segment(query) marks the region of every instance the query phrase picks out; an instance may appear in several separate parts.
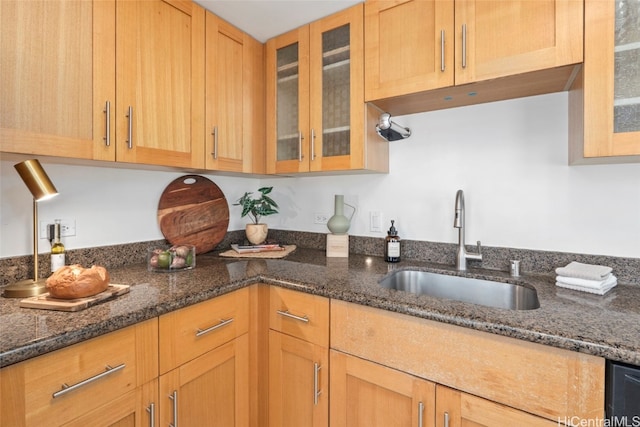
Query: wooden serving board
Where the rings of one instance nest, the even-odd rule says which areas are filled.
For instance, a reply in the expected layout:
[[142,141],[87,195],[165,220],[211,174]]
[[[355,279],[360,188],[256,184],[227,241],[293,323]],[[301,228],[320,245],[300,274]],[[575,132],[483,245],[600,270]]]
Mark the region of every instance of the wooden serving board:
[[20,307],[73,312],[82,310],[104,301],[129,292],[130,285],[110,284],[106,290],[98,294],[88,297],[73,299],[61,299],[50,297],[48,293],[43,294],[36,296],[27,298],[20,301]]
[[196,254],[207,252],[215,248],[223,239],[227,232],[229,221],[229,208],[225,196],[217,185],[208,179],[198,175],[186,175],[172,181],[162,193],[158,206],[158,221],[161,231],[166,239],[173,245],[194,245],[196,249]]

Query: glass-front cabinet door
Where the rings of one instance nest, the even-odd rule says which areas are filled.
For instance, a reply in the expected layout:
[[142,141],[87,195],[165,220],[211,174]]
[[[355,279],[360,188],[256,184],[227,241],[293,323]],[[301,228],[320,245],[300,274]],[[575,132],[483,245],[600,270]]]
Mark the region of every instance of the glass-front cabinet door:
[[613,1],[585,0],[585,51],[584,76],[584,157],[631,156],[640,155],[640,0],[619,0]]
[[310,171],[346,170],[362,168],[364,127],[363,10],[361,4],[345,11],[311,24],[310,31],[310,71],[311,75],[310,86],[311,99],[310,110],[312,137],[310,144]]
[[364,137],[363,54],[363,10],[360,4],[353,7],[278,37],[267,42],[267,172],[281,174],[302,172],[357,169],[363,167]]

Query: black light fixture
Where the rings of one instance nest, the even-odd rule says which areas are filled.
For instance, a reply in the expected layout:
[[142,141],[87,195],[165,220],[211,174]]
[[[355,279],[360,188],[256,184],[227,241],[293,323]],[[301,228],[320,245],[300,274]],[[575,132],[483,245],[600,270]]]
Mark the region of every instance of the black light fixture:
[[33,196],[33,260],[34,264],[33,273],[33,278],[20,281],[4,288],[3,296],[9,298],[26,297],[38,295],[45,292],[44,279],[39,279],[38,274],[38,209],[37,202],[46,200],[55,196],[59,193],[36,158],[13,165]]

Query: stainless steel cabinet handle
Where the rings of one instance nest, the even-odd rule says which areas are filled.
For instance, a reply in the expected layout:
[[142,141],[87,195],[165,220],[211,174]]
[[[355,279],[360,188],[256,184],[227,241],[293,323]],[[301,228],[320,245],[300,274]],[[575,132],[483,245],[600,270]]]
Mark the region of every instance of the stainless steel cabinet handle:
[[103,138],[107,147],[110,146],[110,101],[106,101],[105,105],[105,109],[103,110],[105,114],[105,124],[106,126],[105,135]]
[[288,310],[284,311],[279,310],[276,312],[280,315],[294,319],[300,321],[307,323],[310,321],[306,315],[301,317],[290,313],[289,312]]
[[449,416],[448,412],[445,412],[444,415],[444,427],[449,427]]
[[99,379],[114,373],[121,370],[125,368],[125,364],[124,363],[112,368],[110,365],[106,365],[105,370],[106,371],[77,383],[70,386],[65,383],[62,384],[62,389],[54,393],[53,393],[52,397],[55,398],[59,397],[63,395],[95,381]]
[[312,162],[316,158],[315,151],[315,133],[314,129],[311,129],[311,158]]
[[168,425],[171,427],[178,427],[178,407],[177,390],[174,390],[172,394],[168,396],[170,400],[172,400],[173,422]]
[[128,136],[127,142],[126,140],[129,149],[133,149],[132,132],[132,128],[133,110],[132,106],[128,106],[128,111],[126,116],[128,119],[128,131],[127,138]]
[[213,130],[212,132],[214,145],[213,146],[213,152],[210,154],[212,154],[214,159],[217,159],[218,155],[218,131],[217,126],[214,126]]
[[424,406],[423,402],[419,402],[418,409],[418,427],[423,427],[423,418]]
[[300,130],[299,135],[299,162],[302,162],[304,157],[302,150],[302,142],[304,138],[303,135],[303,134]]
[[149,426],[151,427],[155,427],[155,405],[154,403],[150,403],[146,410],[149,414]]
[[203,335],[211,332],[227,325],[231,323],[235,319],[231,318],[226,320],[222,319],[221,318],[220,323],[219,323],[208,328],[203,330],[198,328],[195,335],[197,337],[199,337]]
[[445,72],[445,31],[441,29],[441,72]]
[[321,367],[318,363],[314,363],[314,405],[318,405],[319,397],[319,396],[322,392],[319,388],[319,372],[321,368]]
[[462,68],[466,68],[466,64],[467,54],[466,49],[467,51],[467,28],[466,24],[463,24],[462,27]]

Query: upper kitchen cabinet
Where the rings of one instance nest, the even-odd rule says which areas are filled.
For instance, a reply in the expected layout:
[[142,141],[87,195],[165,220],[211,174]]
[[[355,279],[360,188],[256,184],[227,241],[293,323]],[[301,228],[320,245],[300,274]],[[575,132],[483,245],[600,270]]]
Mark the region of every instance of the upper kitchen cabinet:
[[204,167],[204,78],[204,48],[205,14],[204,9],[189,1],[119,1],[116,7],[116,118],[117,160],[125,162],[199,168]]
[[114,66],[115,44],[115,1],[4,1],[0,2],[0,25],[2,29],[0,42],[0,151],[7,152],[59,156],[87,159],[115,159],[115,141],[113,137],[113,121],[109,122],[109,110],[115,107],[115,70]]
[[585,0],[585,55],[583,68],[570,92],[569,104],[570,108],[569,121],[570,163],[587,163],[640,162],[640,66],[640,2],[633,0],[623,0],[612,2],[597,0]]
[[206,142],[205,163],[207,169],[235,172],[256,173],[264,173],[264,53],[262,44],[227,22],[208,12],[206,12],[206,58],[205,62],[206,94]]
[[583,61],[583,2],[579,0],[499,1],[476,0],[370,0],[365,3],[365,54],[368,65],[365,72],[365,99],[395,114],[404,114],[492,101],[564,90],[575,72],[574,65]]
[[365,137],[365,113],[363,75],[363,5],[359,4],[348,9],[292,31],[268,41],[266,46],[267,140],[267,172],[278,174],[292,173],[361,170],[388,171],[388,147],[385,141]]

